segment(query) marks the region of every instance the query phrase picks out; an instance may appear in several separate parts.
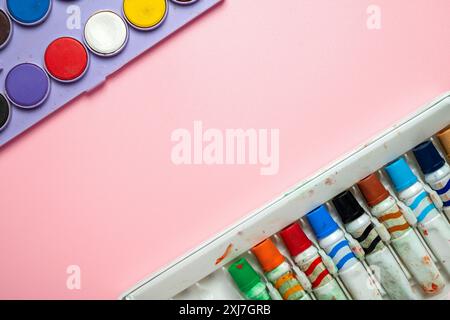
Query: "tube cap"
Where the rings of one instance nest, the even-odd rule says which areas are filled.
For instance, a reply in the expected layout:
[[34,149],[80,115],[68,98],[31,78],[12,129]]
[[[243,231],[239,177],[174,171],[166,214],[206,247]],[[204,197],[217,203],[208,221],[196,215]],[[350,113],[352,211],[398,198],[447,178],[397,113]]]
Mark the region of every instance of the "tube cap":
[[285,259],[273,242],[269,239],[267,239],[252,248],[252,251],[255,255],[264,271],[265,272],[271,271],[277,267],[285,261]]
[[337,211],[341,218],[343,223],[346,224],[351,222],[358,218],[365,213],[364,209],[360,205],[351,192],[347,190],[341,193],[335,197],[332,201]]
[[336,223],[332,218],[329,213],[325,205],[321,205],[321,206],[308,213],[306,217],[314,232],[316,236],[319,240],[326,237],[334,232],[339,229],[338,225]]
[[281,231],[280,234],[291,256],[294,257],[304,251],[312,245],[312,243],[301,228],[298,223],[293,223]]
[[413,152],[419,165],[421,169],[424,174],[428,174],[433,172],[445,165],[445,160],[441,156],[431,141],[427,141],[420,144],[413,149]]
[[437,135],[440,140],[440,141],[446,152],[448,158],[449,157],[450,159],[450,126],[448,126],[448,127],[439,132]]
[[389,176],[393,184],[395,189],[400,192],[406,189],[411,186],[418,181],[417,177],[414,174],[404,158],[401,157],[389,164],[385,169]]
[[358,186],[366,201],[369,206],[372,207],[378,204],[384,200],[389,197],[389,193],[379,179],[375,173],[374,173],[358,182]]
[[240,290],[245,293],[259,283],[261,280],[259,275],[248,262],[245,258],[241,258],[229,266],[228,270],[231,276]]

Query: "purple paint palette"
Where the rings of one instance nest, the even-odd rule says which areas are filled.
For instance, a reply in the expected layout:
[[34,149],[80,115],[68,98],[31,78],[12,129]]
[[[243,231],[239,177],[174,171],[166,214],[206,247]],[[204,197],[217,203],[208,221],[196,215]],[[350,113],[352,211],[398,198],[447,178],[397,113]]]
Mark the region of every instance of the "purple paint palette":
[[104,82],[108,76],[186,24],[223,0],[80,0],[0,0],[0,147],[76,97],[95,88]]

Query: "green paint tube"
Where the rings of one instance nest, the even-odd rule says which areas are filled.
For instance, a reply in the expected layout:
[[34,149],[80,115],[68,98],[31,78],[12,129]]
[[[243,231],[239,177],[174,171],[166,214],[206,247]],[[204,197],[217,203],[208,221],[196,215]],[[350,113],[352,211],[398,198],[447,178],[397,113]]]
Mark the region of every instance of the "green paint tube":
[[242,258],[232,264],[228,269],[229,272],[240,291],[245,295],[245,297],[251,300],[271,300],[269,293],[265,284],[262,280],[260,276],[251,266],[246,259]]

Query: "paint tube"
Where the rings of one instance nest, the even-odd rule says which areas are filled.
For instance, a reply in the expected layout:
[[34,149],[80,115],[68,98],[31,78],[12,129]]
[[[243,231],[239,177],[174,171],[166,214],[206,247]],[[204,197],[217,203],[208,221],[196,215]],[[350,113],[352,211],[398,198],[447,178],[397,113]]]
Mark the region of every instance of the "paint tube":
[[425,293],[434,293],[440,291],[445,285],[444,279],[415,232],[407,221],[397,202],[389,193],[378,178],[376,174],[372,174],[359,182],[358,186],[366,201],[374,217],[385,226],[391,237],[391,245],[409,272]]
[[390,177],[397,192],[399,199],[405,203],[414,213],[417,219],[417,227],[426,242],[446,271],[450,276],[450,227],[447,221],[444,217],[437,209],[426,191],[424,186],[418,180],[404,158],[400,158],[388,165],[385,169]]
[[346,231],[361,245],[365,254],[365,258],[378,280],[391,299],[400,300],[413,300],[417,298],[413,292],[409,282],[406,276],[389,249],[382,240],[388,241],[390,239],[389,235],[382,225],[377,222],[372,221],[370,217],[359,204],[350,191],[345,191],[333,198],[333,203],[345,226]]
[[230,274],[237,286],[240,291],[244,294],[245,298],[252,300],[272,300],[268,292],[266,285],[263,281],[258,273],[251,266],[246,259],[242,258],[232,264],[228,269]]
[[437,135],[446,155],[448,160],[450,161],[450,126],[448,126],[438,133]]
[[[294,223],[281,231],[280,235],[294,261],[306,275],[311,283],[313,293],[317,298],[319,300],[348,300],[342,289],[325,264],[317,249],[303,231],[298,223]],[[332,268],[336,269],[334,264]]]
[[352,251],[346,238],[343,232],[332,218],[324,205],[307,214],[307,218],[319,242],[320,247],[324,249],[327,254],[332,258],[338,270],[338,274],[353,298],[359,300],[381,300],[382,296],[377,287],[376,283]]
[[413,152],[421,170],[423,172],[426,183],[437,193],[442,201],[442,210],[450,221],[450,167],[439,153],[431,141],[426,141],[413,149]]
[[265,273],[267,278],[279,292],[284,300],[309,300],[311,299],[302,286],[292,270],[290,265],[275,245],[270,239],[267,239],[254,247],[253,246],[252,250]]

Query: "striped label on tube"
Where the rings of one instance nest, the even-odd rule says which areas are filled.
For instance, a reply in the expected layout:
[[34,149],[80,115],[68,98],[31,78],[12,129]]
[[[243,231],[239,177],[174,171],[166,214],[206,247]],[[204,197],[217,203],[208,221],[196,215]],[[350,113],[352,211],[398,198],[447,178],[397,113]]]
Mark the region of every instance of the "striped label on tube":
[[413,211],[417,219],[418,224],[419,223],[424,221],[427,217],[433,210],[437,210],[434,204],[431,200],[428,195],[425,191],[423,191],[415,197],[410,199],[407,204]]
[[297,294],[303,290],[303,288],[302,287],[295,277],[292,272],[288,272],[279,278],[275,283],[275,287],[280,293],[285,300],[296,300],[300,298],[302,296]]
[[347,240],[342,240],[334,246],[328,254],[333,260],[337,267],[339,271],[343,268],[346,263],[352,259],[356,259],[355,255],[354,255],[349,246],[349,244]]
[[445,179],[434,184],[431,184],[431,186],[438,194],[443,202],[444,207],[450,207],[450,176]]
[[384,246],[383,242],[382,242],[380,237],[375,229],[372,224],[368,224],[362,232],[360,236],[358,236],[355,231],[354,234],[352,234],[359,243],[360,243],[364,250],[366,254],[369,254],[376,250],[375,249],[379,250],[383,248]]
[[391,208],[381,215],[378,219],[381,223],[383,223],[393,238],[399,238],[408,231],[410,227],[397,205],[393,205]]
[[280,293],[284,300],[296,300],[303,299],[306,293],[298,280],[290,269],[290,267],[287,262],[283,262],[280,266],[271,271],[266,273],[267,278],[271,281],[274,286]]
[[271,298],[269,294],[265,285],[261,282],[260,282],[252,288],[246,293],[246,296],[251,300],[271,300]]
[[319,287],[323,283],[327,283],[333,279],[324,265],[320,256],[317,256],[317,258],[311,261],[304,264],[301,269],[306,275],[310,281],[313,289]]

